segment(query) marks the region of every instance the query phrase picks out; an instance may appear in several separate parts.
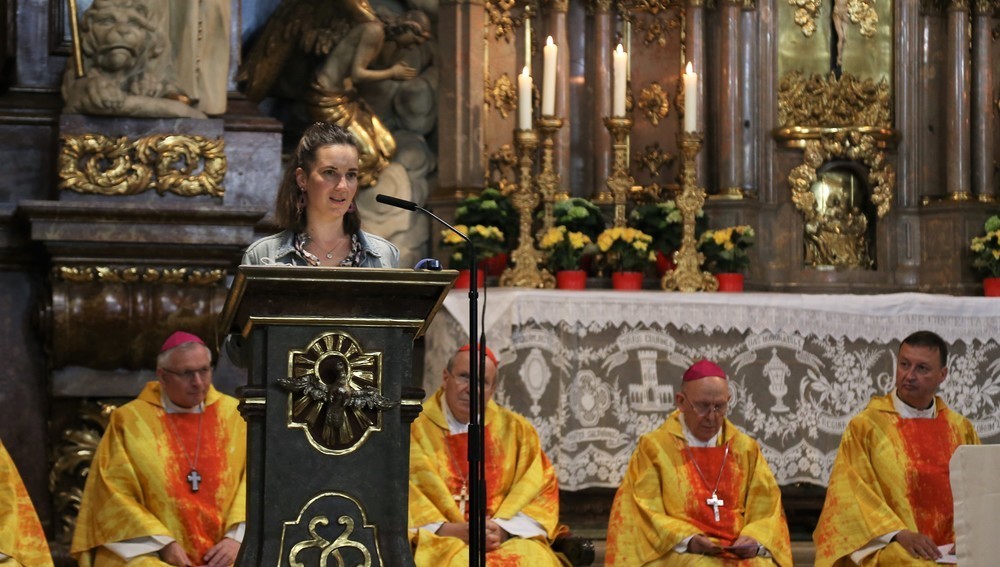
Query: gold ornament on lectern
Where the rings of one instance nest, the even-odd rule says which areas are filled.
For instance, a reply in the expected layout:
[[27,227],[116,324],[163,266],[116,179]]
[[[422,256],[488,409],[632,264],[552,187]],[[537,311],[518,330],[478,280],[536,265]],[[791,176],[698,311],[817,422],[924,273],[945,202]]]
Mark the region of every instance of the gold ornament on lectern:
[[628,161],[629,157],[628,137],[633,123],[631,119],[626,117],[605,117],[604,122],[612,136],[613,144],[613,164],[611,174],[607,180],[606,184],[613,198],[614,208],[614,227],[626,227],[626,207],[628,194],[634,184],[634,179],[629,173]]
[[661,280],[661,287],[665,290],[677,290],[685,292],[702,291],[714,291],[718,289],[717,279],[710,273],[701,269],[705,256],[697,250],[695,227],[697,213],[702,209],[705,201],[705,189],[697,185],[696,166],[696,157],[700,150],[703,138],[701,134],[696,132],[682,132],[678,134],[682,157],[682,192],[676,199],[676,203],[682,214],[683,234],[681,246],[675,255],[676,268],[666,273]]
[[555,288],[555,277],[545,269],[540,267],[544,262],[545,258],[543,253],[535,247],[532,229],[534,212],[540,201],[540,195],[534,190],[533,175],[533,156],[538,147],[539,137],[536,131],[517,129],[515,133],[515,142],[519,156],[520,179],[518,184],[513,187],[509,196],[512,204],[519,213],[519,245],[511,254],[512,265],[506,268],[500,278],[500,287]]

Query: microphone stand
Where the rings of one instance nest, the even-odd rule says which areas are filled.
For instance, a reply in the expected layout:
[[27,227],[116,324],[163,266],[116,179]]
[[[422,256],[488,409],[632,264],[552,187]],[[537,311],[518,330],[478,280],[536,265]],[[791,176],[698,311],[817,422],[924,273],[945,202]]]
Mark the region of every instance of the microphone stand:
[[470,567],[486,567],[486,488],[484,451],[485,439],[485,390],[482,378],[480,348],[478,337],[478,275],[474,245],[469,237],[430,211],[413,202],[378,193],[375,200],[381,203],[412,211],[419,211],[431,217],[456,234],[466,242],[469,258],[470,279],[469,302],[469,356],[470,360],[469,379],[471,398],[468,448],[470,505],[469,520]]

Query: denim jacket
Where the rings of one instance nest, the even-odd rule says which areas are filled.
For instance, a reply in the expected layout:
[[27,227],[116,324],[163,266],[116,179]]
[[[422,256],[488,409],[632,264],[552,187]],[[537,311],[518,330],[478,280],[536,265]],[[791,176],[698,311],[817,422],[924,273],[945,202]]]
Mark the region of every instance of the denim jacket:
[[[296,253],[294,246],[294,231],[286,230],[280,233],[260,239],[249,246],[244,254],[241,265],[293,265],[306,266],[306,262]],[[380,237],[363,231],[359,231],[359,241],[362,251],[362,258],[360,267],[379,268],[397,268],[399,261],[399,253],[397,248],[386,240]]]

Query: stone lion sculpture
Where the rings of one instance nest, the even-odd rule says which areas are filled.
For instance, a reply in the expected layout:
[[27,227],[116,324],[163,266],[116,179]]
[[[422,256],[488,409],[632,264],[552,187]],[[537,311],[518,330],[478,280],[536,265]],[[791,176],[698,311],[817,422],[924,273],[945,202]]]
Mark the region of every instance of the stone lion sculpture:
[[147,117],[173,117],[206,118],[205,114],[191,106],[189,97],[169,78],[168,71],[169,65],[164,56],[168,51],[167,39],[152,19],[149,8],[143,0],[96,0],[84,14],[79,25],[79,46],[83,62],[83,73],[80,77],[71,59],[63,77],[62,92],[65,102],[65,112],[70,113]]

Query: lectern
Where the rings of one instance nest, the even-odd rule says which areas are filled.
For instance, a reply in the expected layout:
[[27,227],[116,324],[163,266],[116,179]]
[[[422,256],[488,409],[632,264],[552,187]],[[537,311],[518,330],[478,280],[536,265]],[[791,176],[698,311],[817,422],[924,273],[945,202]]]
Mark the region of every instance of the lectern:
[[458,272],[452,271],[431,272],[407,270],[273,266],[240,266],[220,318],[220,333],[238,335],[248,366],[248,384],[239,391],[241,411],[248,423],[247,529],[237,565],[293,567],[318,565],[413,566],[407,538],[409,427],[421,409],[422,390],[411,386],[414,340],[420,337],[441,305]]

